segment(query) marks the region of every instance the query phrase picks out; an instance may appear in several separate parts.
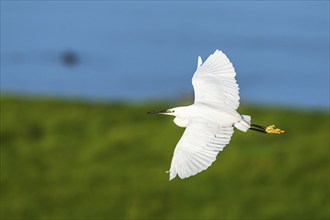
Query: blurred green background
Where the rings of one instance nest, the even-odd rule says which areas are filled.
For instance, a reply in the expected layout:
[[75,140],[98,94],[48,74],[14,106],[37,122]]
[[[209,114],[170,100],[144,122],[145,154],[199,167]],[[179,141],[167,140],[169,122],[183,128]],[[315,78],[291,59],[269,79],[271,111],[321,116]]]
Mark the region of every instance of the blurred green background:
[[303,111],[296,109],[274,108],[243,104],[238,111],[252,116],[255,123],[268,125],[273,123],[286,130],[285,135],[266,135],[250,131],[246,133],[236,131],[233,136],[231,142],[209,169],[193,177],[183,180],[176,178],[171,182],[165,172],[169,167],[174,148],[184,130],[174,125],[170,117],[146,115],[147,111],[171,107],[183,104],[172,102],[131,104],[64,100],[49,98],[38,98],[1,95],[1,219],[205,219],[329,219],[329,111]]

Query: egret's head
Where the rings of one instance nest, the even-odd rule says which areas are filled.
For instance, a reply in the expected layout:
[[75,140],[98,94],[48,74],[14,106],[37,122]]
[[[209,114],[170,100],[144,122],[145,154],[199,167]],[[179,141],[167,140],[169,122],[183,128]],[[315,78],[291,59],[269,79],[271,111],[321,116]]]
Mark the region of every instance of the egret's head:
[[161,114],[175,116],[174,121],[174,123],[180,127],[185,127],[188,125],[189,121],[189,111],[186,110],[189,110],[189,106],[185,106],[183,107],[178,107],[170,109],[163,110],[159,110],[148,112],[148,114]]
[[175,108],[171,109],[161,110],[150,111],[152,112],[146,112],[149,114],[158,114],[171,115],[175,116]]

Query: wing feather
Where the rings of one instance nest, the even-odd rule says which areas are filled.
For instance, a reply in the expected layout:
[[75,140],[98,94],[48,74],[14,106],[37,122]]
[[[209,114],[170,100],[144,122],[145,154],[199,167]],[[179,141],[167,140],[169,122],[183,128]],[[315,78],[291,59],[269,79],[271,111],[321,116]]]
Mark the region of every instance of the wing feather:
[[195,102],[208,103],[213,103],[220,107],[224,107],[232,109],[237,109],[239,105],[239,88],[235,78],[236,73],[232,64],[225,54],[218,50],[216,50],[213,54],[209,56],[205,62],[197,67],[197,69],[193,77],[192,82],[194,88],[195,94]]
[[223,125],[208,121],[199,120],[194,119],[191,119],[175,149],[171,164],[170,173],[170,181],[177,175],[181,178],[186,178],[190,176],[194,175],[206,169],[215,161],[218,154],[228,144],[233,133],[233,125],[229,124]]

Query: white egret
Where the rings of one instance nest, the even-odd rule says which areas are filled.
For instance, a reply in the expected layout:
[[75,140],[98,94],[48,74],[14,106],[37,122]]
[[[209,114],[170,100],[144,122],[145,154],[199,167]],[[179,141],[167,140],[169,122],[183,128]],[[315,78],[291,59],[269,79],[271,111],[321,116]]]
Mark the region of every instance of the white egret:
[[171,180],[178,175],[181,178],[186,178],[196,174],[206,169],[215,161],[218,154],[229,142],[234,131],[234,127],[241,131],[245,132],[249,129],[265,133],[271,133],[280,134],[284,132],[273,125],[267,127],[256,125],[251,123],[251,117],[247,115],[242,115],[237,112],[239,105],[239,88],[235,78],[236,73],[232,64],[225,54],[218,50],[208,57],[203,64],[201,57],[198,57],[198,62],[197,69],[193,76],[192,81],[195,94],[194,104],[187,106],[173,108],[164,110],[148,112],[150,114],[161,114],[175,116],[174,122],[177,126],[186,128],[181,138],[175,148],[169,172]]

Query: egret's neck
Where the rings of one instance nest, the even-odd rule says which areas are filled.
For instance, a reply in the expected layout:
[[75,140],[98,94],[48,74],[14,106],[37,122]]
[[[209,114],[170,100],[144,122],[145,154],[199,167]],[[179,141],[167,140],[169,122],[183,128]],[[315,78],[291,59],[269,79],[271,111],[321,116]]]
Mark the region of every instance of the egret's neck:
[[190,118],[191,112],[191,105],[187,106],[184,106],[173,108],[173,112],[174,110],[173,114],[175,117],[184,118],[188,118],[186,117]]

